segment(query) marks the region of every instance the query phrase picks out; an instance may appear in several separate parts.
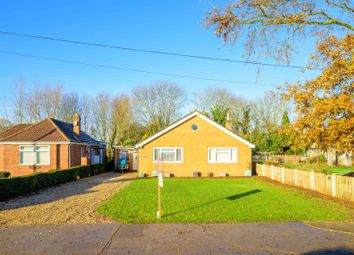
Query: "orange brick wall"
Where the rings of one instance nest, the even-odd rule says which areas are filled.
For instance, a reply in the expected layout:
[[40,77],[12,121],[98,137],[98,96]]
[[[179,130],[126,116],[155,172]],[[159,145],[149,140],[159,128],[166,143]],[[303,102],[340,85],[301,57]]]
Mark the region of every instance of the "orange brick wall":
[[0,171],[6,171],[10,172],[12,176],[24,175],[31,174],[35,172],[46,172],[50,170],[57,169],[63,169],[68,168],[68,145],[50,144],[50,165],[46,165],[36,166],[35,170],[32,166],[25,166],[19,164],[19,146],[21,145],[15,144],[0,144]]
[[86,145],[83,145],[73,144],[70,146],[71,162],[71,167],[83,165],[87,165],[88,163],[86,152]]
[[3,150],[3,146],[4,145],[0,144],[0,171],[3,171],[4,169],[3,161],[4,155]]

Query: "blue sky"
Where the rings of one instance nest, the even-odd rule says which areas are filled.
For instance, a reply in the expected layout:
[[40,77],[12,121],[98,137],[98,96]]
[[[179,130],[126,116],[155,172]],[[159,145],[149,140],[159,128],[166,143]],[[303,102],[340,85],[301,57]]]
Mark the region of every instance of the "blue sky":
[[[52,1],[33,0],[29,1],[7,1],[3,3],[0,12],[0,30],[85,41],[118,45],[130,47],[166,51],[172,51],[197,55],[242,59],[243,45],[239,43],[232,45],[224,45],[221,39],[215,37],[213,31],[205,28],[202,23],[203,18],[216,2],[206,0],[152,1]],[[129,93],[134,86],[148,84],[161,80],[166,80],[179,84],[188,92],[206,87],[218,86],[228,88],[237,95],[252,99],[262,96],[266,90],[272,89],[271,87],[203,81],[96,68],[6,55],[0,53],[0,84],[1,90],[0,99],[9,99],[12,95],[12,88],[16,80],[23,78],[29,83],[54,84],[63,83],[65,91],[94,95],[102,91],[106,91],[112,94]],[[164,72],[220,79],[238,80],[252,82],[256,81],[257,71],[255,66],[242,64],[205,61],[185,58],[164,56],[86,46],[82,46],[0,35],[0,50],[16,52],[100,64],[111,65],[157,72]],[[280,85],[286,82],[293,82],[313,77],[317,73],[313,71],[302,72],[295,69],[264,67],[261,71],[259,82]],[[302,44],[291,63],[295,65],[306,65],[309,53],[313,50],[313,42],[309,41]],[[265,62],[274,62],[270,59],[261,59]]]

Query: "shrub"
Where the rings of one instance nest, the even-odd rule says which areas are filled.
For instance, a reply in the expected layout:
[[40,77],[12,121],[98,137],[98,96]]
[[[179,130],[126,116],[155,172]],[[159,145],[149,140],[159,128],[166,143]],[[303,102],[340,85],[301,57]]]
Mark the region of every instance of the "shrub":
[[42,189],[68,182],[75,181],[80,178],[85,178],[97,174],[113,170],[113,162],[106,162],[106,163],[75,167],[62,170],[53,170],[48,172],[40,173],[35,173],[30,175],[14,177],[4,178],[0,179],[0,201],[18,196],[23,195]]
[[4,171],[0,171],[0,178],[7,178],[11,175],[10,172]]

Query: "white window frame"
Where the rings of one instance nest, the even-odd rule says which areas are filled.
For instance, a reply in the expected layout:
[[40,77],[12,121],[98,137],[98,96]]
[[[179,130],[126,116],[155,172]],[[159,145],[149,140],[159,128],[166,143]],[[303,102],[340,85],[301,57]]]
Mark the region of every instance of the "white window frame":
[[162,161],[162,163],[167,164],[171,163],[176,164],[180,164],[184,162],[184,151],[183,147],[154,147],[152,153],[153,164],[154,163],[158,163],[157,159],[156,161],[155,158],[155,150],[158,149],[174,149],[175,151],[175,160],[176,158],[176,150],[179,149],[181,150],[181,160],[179,161]]
[[[50,153],[51,153],[50,149],[50,145],[44,144],[37,144],[33,145],[29,144],[20,144],[19,147],[19,165],[25,166],[38,165],[38,166],[45,165],[50,165],[50,161],[51,157]],[[21,152],[27,152],[22,150],[21,151],[21,147],[29,147],[33,148],[33,150],[32,152],[36,153],[35,158],[36,156],[36,162],[37,160],[37,153],[41,151],[36,151],[36,147],[38,146],[44,146],[48,147],[48,151],[44,151],[47,152],[48,152],[48,158],[49,156],[48,163],[37,163],[31,164],[25,163],[21,163]]]
[[[238,161],[238,148],[236,147],[208,147],[208,163],[213,164],[222,164],[237,163]],[[230,150],[230,155],[232,156],[232,152],[231,150],[234,149],[236,153],[235,159],[233,159],[229,161],[223,161],[221,162],[213,160],[210,160],[210,154],[212,149],[214,149],[219,150],[217,149],[228,150],[226,149]]]

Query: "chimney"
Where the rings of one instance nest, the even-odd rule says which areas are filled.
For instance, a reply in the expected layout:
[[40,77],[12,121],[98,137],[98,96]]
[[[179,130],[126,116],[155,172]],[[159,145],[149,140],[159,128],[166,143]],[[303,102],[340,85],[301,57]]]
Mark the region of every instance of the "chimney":
[[80,136],[80,116],[76,111],[73,116],[73,131],[76,135]]
[[231,122],[230,113],[228,112],[226,116],[225,127],[231,131],[232,131],[232,123]]

